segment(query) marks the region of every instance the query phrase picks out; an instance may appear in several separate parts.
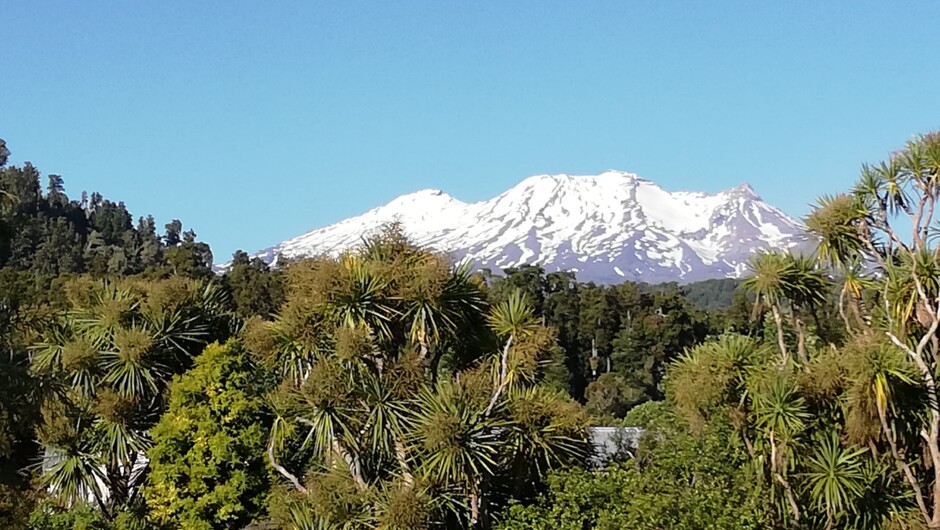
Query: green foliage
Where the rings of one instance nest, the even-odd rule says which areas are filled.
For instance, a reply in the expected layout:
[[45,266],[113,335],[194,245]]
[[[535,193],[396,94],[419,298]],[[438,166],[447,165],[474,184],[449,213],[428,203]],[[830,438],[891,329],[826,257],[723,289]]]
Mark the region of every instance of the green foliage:
[[837,434],[833,432],[828,436],[821,434],[817,438],[813,454],[808,457],[805,478],[816,507],[824,511],[827,517],[833,518],[844,513],[861,494],[865,486],[863,470],[863,461],[860,457],[865,453],[866,449],[846,449],[842,447]]
[[67,508],[52,499],[45,499],[39,503],[35,510],[29,515],[28,526],[30,530],[169,530],[173,527],[165,527],[148,523],[146,519],[146,514],[141,511],[139,506],[121,509],[109,520],[100,510],[88,503],[80,503]]
[[[644,401],[663,399],[662,381],[666,365],[686,348],[697,344],[714,331],[708,315],[691,303],[687,295],[694,292],[699,304],[710,306],[723,306],[725,302],[715,299],[722,289],[734,288],[734,282],[689,285],[680,289],[676,284],[642,285],[629,282],[616,286],[601,286],[577,282],[571,273],[547,273],[539,267],[524,266],[517,269],[507,269],[504,277],[490,279],[490,299],[495,302],[507,302],[512,292],[521,292],[532,307],[535,317],[556,330],[559,351],[553,354],[550,367],[544,371],[550,383],[559,388],[566,388],[575,399],[588,403],[597,417],[607,420],[620,417],[631,407]],[[558,367],[564,367],[568,375],[558,373]]]
[[730,278],[722,278],[690,283],[682,286],[681,291],[690,304],[702,310],[709,311],[726,310],[732,306],[734,295],[737,291],[741,280]]
[[2,139],[0,139],[0,167],[5,166],[7,162],[10,155],[10,152],[6,146],[6,142]]
[[635,459],[602,471],[570,470],[553,474],[549,480],[549,490],[542,500],[530,505],[514,504],[504,514],[498,530],[579,530],[590,528],[611,530],[625,528],[650,529],[766,529],[769,522],[760,489],[755,484],[746,455],[740,446],[728,446],[726,432],[711,432],[703,436],[693,436],[666,411],[659,410],[655,427],[650,425]]
[[286,269],[289,282],[287,302],[273,323],[252,322],[246,329],[246,342],[282,380],[270,397],[276,416],[268,446],[268,459],[290,489],[276,495],[271,512],[287,528],[418,528],[473,527],[488,523],[508,497],[530,498],[548,471],[585,461],[587,416],[565,394],[536,385],[544,377],[541,360],[554,347],[554,333],[539,323],[522,292],[513,290],[502,304],[487,305],[482,285],[462,267],[450,267],[443,257],[411,246],[394,226],[356,251],[335,259],[323,258],[298,262]]
[[[597,528],[940,529],[940,488],[934,467],[940,460],[940,414],[936,413],[940,317],[940,256],[934,212],[940,193],[940,134],[918,136],[884,162],[866,166],[853,190],[821,199],[805,222],[820,244],[816,255],[763,253],[752,258],[750,278],[690,284],[600,286],[577,282],[573,274],[524,265],[498,278],[454,266],[440,255],[413,246],[395,225],[341,257],[304,260],[276,270],[238,251],[225,277],[213,279],[211,249],[174,219],[159,236],[152,217],[134,222],[125,205],[94,194],[69,200],[61,177],[49,174],[44,187],[35,166],[6,166],[9,151],[0,146],[0,528],[115,530],[241,528],[267,511],[274,525],[296,529]],[[607,469],[587,469],[587,427],[592,421],[645,428],[634,458]],[[224,342],[238,328],[239,341]]]
[[[808,229],[819,239],[819,255],[835,269],[839,284],[839,313],[851,338],[845,348],[844,385],[832,385],[831,393],[845,400],[845,431],[849,441],[867,445],[872,453],[886,454],[884,467],[898,470],[897,475],[887,474],[892,480],[906,482],[910,496],[907,514],[930,527],[940,527],[940,507],[934,503],[940,496],[940,485],[934,472],[922,467],[921,457],[933,462],[940,461],[940,416],[936,412],[936,381],[940,319],[940,265],[936,245],[937,225],[934,215],[940,190],[940,136],[936,132],[914,138],[887,160],[862,167],[860,178],[849,192],[821,199],[806,220]],[[832,507],[826,514],[830,522],[840,517]],[[827,506],[833,507],[841,497],[828,495]],[[881,464],[871,455],[872,465]],[[875,274],[867,273],[876,266]]]
[[839,194],[834,196],[826,195],[819,198],[811,214],[807,216],[805,221],[808,229],[820,238],[818,250],[820,257],[834,264],[844,264],[851,261],[857,255],[864,250],[865,243],[858,231],[858,223],[863,220],[867,212],[864,203],[859,197],[848,194]]
[[[136,228],[132,223],[132,218],[124,203],[107,200],[97,193],[83,194],[81,200],[70,200],[64,190],[64,181],[60,175],[49,175],[46,193],[40,186],[40,172],[27,162],[21,167],[0,165],[0,267],[50,276],[83,273],[99,276],[147,273],[158,276],[181,274],[196,278],[211,277],[212,254],[207,244],[196,241],[193,231],[180,235],[182,224],[175,220],[178,230],[164,238],[157,236],[153,217],[140,218]],[[5,164],[9,152],[4,144],[0,149],[0,158]]]
[[807,363],[799,367],[792,358],[784,363],[768,347],[751,338],[729,335],[690,350],[672,368],[669,381],[670,397],[679,413],[697,433],[728,425],[728,443],[745,446],[758,473],[755,479],[771,496],[775,525],[803,524],[839,528],[879,528],[904,521],[908,511],[914,507],[899,471],[883,456],[891,451],[879,433],[878,411],[886,411],[893,396],[910,391],[911,374],[900,364],[897,350],[874,336],[861,336],[841,349],[811,350]]
[[[124,203],[108,201],[98,194],[82,195],[81,200],[70,200],[65,193],[63,178],[49,174],[45,193],[40,186],[41,175],[33,165],[5,166],[10,152],[0,140],[0,343],[2,350],[0,365],[0,527],[21,528],[37,494],[33,478],[43,470],[47,479],[58,475],[56,492],[90,501],[98,485],[92,477],[102,475],[114,477],[123,474],[113,466],[108,470],[101,459],[106,452],[111,462],[126,461],[145,447],[143,434],[160,404],[158,399],[147,406],[125,407],[130,403],[117,395],[146,388],[153,400],[164,373],[160,361],[140,371],[140,363],[128,362],[106,346],[115,338],[98,337],[95,347],[63,349],[64,362],[43,365],[42,356],[30,367],[31,343],[42,340],[40,333],[61,338],[76,334],[75,326],[64,325],[64,312],[75,308],[66,296],[69,278],[80,273],[111,277],[133,274],[165,275],[164,253],[169,247],[155,234],[153,218],[142,218],[135,229]],[[41,438],[50,437],[72,447],[64,453],[36,441],[36,428]],[[134,486],[120,478],[114,498],[117,505]],[[202,277],[212,262],[203,258]],[[181,322],[164,322],[169,327],[189,326]],[[93,425],[97,418],[108,419],[108,424]],[[97,385],[109,387],[98,395]],[[84,355],[96,349],[101,355]],[[132,329],[123,338],[131,341]],[[134,349],[126,343],[126,354]],[[84,318],[76,314],[73,323]]]
[[80,504],[66,509],[49,502],[40,505],[31,515],[29,521],[29,529],[34,530],[111,530],[110,526],[99,511],[95,510],[90,504]]
[[153,445],[147,452],[150,462],[150,474],[144,492],[154,520],[174,523],[184,530],[240,529],[262,512],[268,486],[266,466],[263,457],[269,421],[262,398],[264,389],[253,363],[237,342],[230,341],[223,345],[211,344],[195,359],[193,368],[174,379],[169,388],[169,407],[152,431]]
[[30,345],[36,337],[38,327],[49,317],[50,308],[38,306],[38,301],[45,299],[50,285],[43,279],[36,281],[27,273],[0,269],[0,528],[20,529],[26,527],[27,518],[41,492],[35,480],[38,470],[31,465],[41,459],[41,448],[35,439],[34,429],[41,420],[40,407],[44,381],[30,371]]
[[95,501],[109,519],[134,498],[145,474],[144,452],[151,446],[149,431],[165,408],[164,391],[171,377],[190,367],[192,357],[207,343],[226,333],[229,326],[221,293],[216,286],[176,277],[168,280],[107,282],[83,279],[68,285],[69,311],[49,320],[43,328],[41,338],[33,347],[32,374],[45,381],[49,391],[42,398],[42,420],[36,432],[45,452],[43,481],[70,505],[85,501]]
[[617,418],[622,418],[632,408],[646,399],[641,389],[635,387],[626,382],[618,373],[604,373],[589,384],[585,392],[586,408],[594,418],[603,424],[615,422]]
[[678,291],[672,290],[653,294],[649,299],[649,304],[628,312],[629,316],[612,342],[612,351],[610,357],[614,371],[633,388],[642,391],[640,400],[660,400],[665,396],[662,384],[667,364],[677,358],[684,350],[703,341],[709,332],[705,316],[690,306]]
[[280,308],[284,301],[285,289],[285,280],[283,271],[270,269],[268,265],[258,258],[249,259],[248,254],[238,250],[234,255],[230,270],[224,275],[224,282],[232,296],[238,316],[245,318],[256,316],[268,318],[274,315]]

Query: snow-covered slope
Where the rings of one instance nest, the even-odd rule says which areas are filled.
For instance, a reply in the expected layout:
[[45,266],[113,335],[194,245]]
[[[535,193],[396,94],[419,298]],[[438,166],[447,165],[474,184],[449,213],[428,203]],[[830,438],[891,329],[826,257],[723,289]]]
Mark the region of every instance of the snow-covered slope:
[[748,256],[757,249],[774,248],[783,249],[801,245],[804,240],[801,224],[764,201],[746,184],[715,194],[688,192],[668,192],[653,183],[626,172],[609,171],[596,176],[540,175],[529,178],[490,200],[466,204],[439,190],[424,190],[401,197],[361,215],[300,235],[257,254],[270,263],[278,256],[293,257],[338,253],[360,243],[364,236],[397,219],[414,242],[451,254],[457,260],[469,259],[479,268],[501,269],[524,264],[540,264],[548,270],[573,270],[580,280],[614,284],[626,279],[649,282],[675,281],[684,282],[741,275]]

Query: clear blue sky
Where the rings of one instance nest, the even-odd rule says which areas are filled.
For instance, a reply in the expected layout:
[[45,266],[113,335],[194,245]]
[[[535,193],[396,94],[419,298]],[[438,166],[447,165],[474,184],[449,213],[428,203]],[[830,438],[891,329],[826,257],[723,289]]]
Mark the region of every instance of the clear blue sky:
[[0,0],[0,134],[13,150],[13,162],[32,161],[44,173],[61,173],[73,198],[86,189],[125,201],[135,216],[152,212],[161,225],[177,216],[211,244],[219,261],[239,247],[252,251],[369,209],[406,192],[433,186],[466,201],[488,198],[533,173],[596,173],[609,168],[634,171],[668,189],[716,191],[748,180],[766,199],[794,215],[802,215],[817,194],[845,189],[863,161],[876,161],[917,133],[940,127],[940,3],[933,1],[862,2],[810,1],[629,1],[227,2],[27,1]]

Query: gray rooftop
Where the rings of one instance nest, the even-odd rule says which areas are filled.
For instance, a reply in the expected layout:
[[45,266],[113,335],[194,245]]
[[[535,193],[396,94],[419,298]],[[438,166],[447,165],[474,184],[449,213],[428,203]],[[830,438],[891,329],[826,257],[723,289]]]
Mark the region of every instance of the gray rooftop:
[[644,429],[637,427],[590,427],[589,431],[593,448],[591,463],[597,466],[603,466],[609,463],[619,461],[633,457]]

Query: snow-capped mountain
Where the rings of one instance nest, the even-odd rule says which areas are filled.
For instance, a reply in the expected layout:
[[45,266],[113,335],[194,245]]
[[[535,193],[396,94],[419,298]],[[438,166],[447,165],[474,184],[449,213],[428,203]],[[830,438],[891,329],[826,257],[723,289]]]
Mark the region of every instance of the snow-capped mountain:
[[750,254],[759,249],[784,249],[802,245],[805,240],[802,224],[762,200],[747,183],[716,194],[689,192],[668,192],[652,182],[626,172],[610,171],[594,176],[542,175],[530,177],[502,194],[488,200],[466,204],[439,190],[424,190],[405,195],[361,215],[309,232],[256,254],[271,263],[277,256],[294,257],[339,253],[360,243],[363,237],[396,220],[415,243],[451,254],[455,260],[471,260],[476,268],[488,268],[495,271],[524,264],[540,264],[548,271],[572,270],[582,282],[617,283],[627,280],[650,282],[677,281],[683,283],[705,279],[740,276]]

